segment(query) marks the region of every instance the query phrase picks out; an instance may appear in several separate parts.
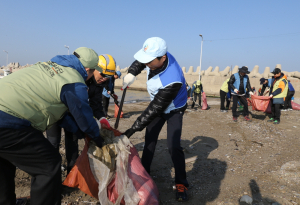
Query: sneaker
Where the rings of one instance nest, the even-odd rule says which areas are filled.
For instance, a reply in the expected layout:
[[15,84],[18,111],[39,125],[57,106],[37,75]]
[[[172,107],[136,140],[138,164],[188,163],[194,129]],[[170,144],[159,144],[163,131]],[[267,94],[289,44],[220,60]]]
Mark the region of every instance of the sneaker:
[[281,111],[288,111],[288,109],[281,109]]
[[233,117],[233,121],[236,122],[237,122],[237,117]]
[[275,120],[273,124],[279,124],[281,122],[279,120]]
[[252,121],[249,117],[248,115],[244,117],[244,120],[250,122]]
[[293,111],[293,109],[289,108],[288,111]]
[[221,110],[221,112],[224,112],[225,113],[229,111],[225,110]]
[[187,192],[188,189],[182,184],[176,184],[176,200],[180,202],[183,202],[188,201],[188,197]]
[[273,122],[274,120],[274,118],[270,118],[267,122]]

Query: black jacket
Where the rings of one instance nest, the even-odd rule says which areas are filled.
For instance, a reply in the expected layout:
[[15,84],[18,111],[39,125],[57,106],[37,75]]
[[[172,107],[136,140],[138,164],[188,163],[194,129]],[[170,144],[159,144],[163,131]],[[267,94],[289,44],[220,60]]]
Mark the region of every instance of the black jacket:
[[103,111],[102,100],[103,84],[97,84],[96,80],[95,80],[94,76],[87,81],[86,80],[86,84],[88,87],[89,104],[93,111],[93,115],[98,119],[105,116]]
[[[162,89],[160,89],[148,106],[144,111],[137,119],[134,123],[132,127],[133,131],[141,131],[157,117],[161,115],[164,111],[170,104],[175,98],[181,87],[182,86],[186,86],[179,83],[174,83]],[[137,61],[134,61],[130,67],[129,66],[128,72],[135,76],[136,76],[141,73],[141,71],[145,69],[146,68],[145,64],[143,64]],[[163,71],[167,68],[168,63],[168,59],[167,57],[162,68],[157,69],[153,71],[151,69],[148,78],[149,79]],[[181,108],[185,110],[186,107]]]
[[[235,78],[234,73],[233,76],[232,74],[228,83],[230,89],[231,88],[232,90],[237,89],[239,90],[239,94],[246,94],[246,91],[244,89],[244,85],[243,78],[240,74],[239,77],[240,75],[240,84],[238,88],[237,88],[233,85],[236,79]],[[246,88],[248,93],[249,91],[253,92],[252,88],[251,87],[249,77],[247,83]]]

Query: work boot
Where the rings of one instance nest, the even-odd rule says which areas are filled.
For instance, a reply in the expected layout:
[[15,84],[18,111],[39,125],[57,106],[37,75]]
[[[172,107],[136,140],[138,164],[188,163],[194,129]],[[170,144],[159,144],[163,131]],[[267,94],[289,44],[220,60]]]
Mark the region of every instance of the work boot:
[[225,110],[221,110],[221,112],[225,112],[224,113],[229,111]]
[[250,119],[248,115],[247,114],[244,118],[245,121],[251,122],[253,120]]
[[184,202],[188,201],[188,197],[187,192],[188,189],[182,184],[176,184],[176,200],[180,202]]
[[233,117],[233,121],[236,122],[237,122],[237,117]]
[[273,122],[274,120],[274,118],[270,118],[267,122]]
[[279,124],[281,122],[279,120],[275,120],[273,124]]

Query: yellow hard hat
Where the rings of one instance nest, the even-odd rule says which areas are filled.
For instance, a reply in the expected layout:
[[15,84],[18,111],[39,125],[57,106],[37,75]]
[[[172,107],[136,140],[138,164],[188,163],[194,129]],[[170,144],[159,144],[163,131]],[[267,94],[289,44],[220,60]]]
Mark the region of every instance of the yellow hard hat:
[[100,55],[99,58],[98,66],[103,69],[102,73],[105,75],[113,76],[115,74],[116,68],[116,63],[114,59],[111,55],[107,54],[102,54],[104,55]]

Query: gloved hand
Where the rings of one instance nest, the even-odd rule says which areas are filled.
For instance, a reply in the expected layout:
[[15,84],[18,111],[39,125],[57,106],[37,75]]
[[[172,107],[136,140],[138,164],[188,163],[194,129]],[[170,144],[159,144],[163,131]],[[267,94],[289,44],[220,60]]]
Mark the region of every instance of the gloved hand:
[[103,139],[100,137],[97,138],[92,140],[96,143],[96,145],[97,147],[102,148],[103,144]]
[[254,95],[254,94],[251,90],[249,93],[250,95]]
[[126,130],[123,134],[127,136],[127,138],[130,138],[135,132],[131,127],[130,129]]
[[123,81],[123,85],[122,89],[124,89],[131,85],[135,80],[136,77],[130,73],[129,73],[124,77]]
[[103,117],[99,119],[100,125],[100,127],[103,123],[106,127],[110,128],[111,127],[108,120],[104,117]]
[[234,92],[237,93],[239,92],[238,89],[234,89]]
[[112,93],[109,91],[106,92],[110,95]]
[[273,97],[272,93],[269,97],[273,98]]

